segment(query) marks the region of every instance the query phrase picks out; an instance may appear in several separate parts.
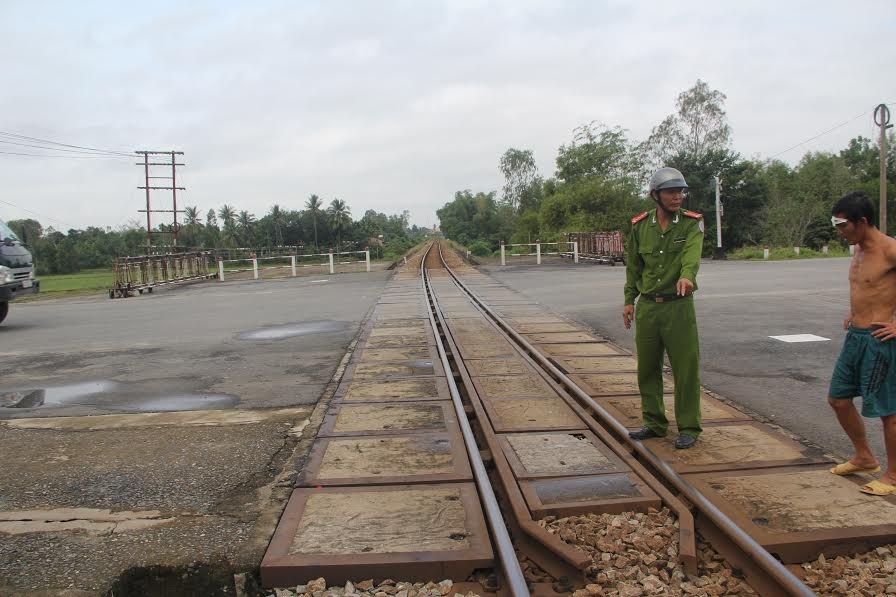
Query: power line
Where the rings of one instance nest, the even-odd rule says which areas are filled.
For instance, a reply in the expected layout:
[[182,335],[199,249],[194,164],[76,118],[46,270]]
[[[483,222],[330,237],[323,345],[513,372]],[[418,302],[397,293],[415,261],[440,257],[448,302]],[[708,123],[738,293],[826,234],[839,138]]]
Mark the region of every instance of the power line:
[[58,148],[54,147],[48,147],[44,145],[39,145],[26,143],[22,143],[17,141],[11,141],[0,139],[0,143],[19,146],[69,153],[90,155],[96,157],[114,157],[123,159],[126,157],[130,158],[133,156],[103,155],[83,150]]
[[69,144],[56,141],[38,138],[5,131],[0,131],[0,136],[11,137],[17,139],[54,145],[76,149],[85,150],[91,152],[133,157],[133,154],[114,150],[97,149],[92,147]]
[[[857,120],[862,117],[870,114],[874,110],[867,110],[854,117],[820,133],[785,150],[766,158],[770,160],[808,143]],[[892,101],[887,103],[893,103]]]
[[[60,155],[38,154],[16,152],[0,151],[0,154],[8,155],[34,157],[51,158],[76,159],[114,159],[118,160],[123,159],[123,156],[111,155]],[[127,156],[131,158],[134,156]]]
[[69,229],[75,229],[75,227],[69,225],[54,218],[51,218],[28,209],[17,205],[7,201],[0,199],[0,202],[13,207],[29,213],[37,217],[46,221],[48,220],[54,222],[63,226]]

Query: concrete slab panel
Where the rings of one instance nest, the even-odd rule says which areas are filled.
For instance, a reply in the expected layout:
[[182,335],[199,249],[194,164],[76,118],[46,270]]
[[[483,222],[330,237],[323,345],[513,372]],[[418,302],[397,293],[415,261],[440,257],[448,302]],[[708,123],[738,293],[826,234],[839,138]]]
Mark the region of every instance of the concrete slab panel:
[[858,488],[868,480],[860,476],[840,477],[829,473],[829,465],[704,473],[687,476],[690,481],[761,544],[787,563],[798,563],[815,559],[819,553],[834,556],[869,550],[875,546],[890,543],[896,535],[896,496],[876,497],[861,493]]
[[530,373],[532,370],[521,359],[513,358],[495,358],[491,359],[471,359],[463,362],[472,376],[476,377],[496,375],[516,375]]
[[334,585],[361,578],[399,578],[414,581],[427,581],[433,578],[466,578],[477,568],[493,565],[493,554],[475,487],[472,483],[424,486],[402,486],[367,488],[298,489],[293,492],[261,565],[262,584],[267,587],[296,585],[321,575]]
[[558,321],[554,323],[520,323],[514,322],[510,325],[518,332],[524,334],[547,333],[577,332],[581,329],[571,324]]
[[515,433],[499,435],[499,441],[517,479],[588,475],[625,472],[631,470],[609,448],[590,432],[553,432],[549,433]]
[[357,361],[360,363],[368,362],[405,361],[420,361],[422,360],[431,361],[438,355],[434,346],[420,346],[408,347],[386,348],[382,349],[363,346],[357,354]]
[[406,378],[397,380],[375,381],[367,381],[351,380],[342,384],[334,397],[334,401],[349,402],[394,402],[408,400],[431,400],[435,399],[450,400],[450,394],[446,382],[441,378]]
[[444,373],[440,362],[428,360],[416,360],[391,363],[374,361],[366,362],[357,362],[352,364],[345,377],[353,377],[359,379],[388,379],[423,376],[443,376]]
[[562,399],[558,397],[553,399],[522,398],[506,399],[484,399],[483,404],[488,414],[493,427],[498,432],[556,430],[583,430],[587,427],[577,414]]
[[[616,372],[612,373],[570,374],[570,378],[583,390],[591,396],[640,395],[636,372]],[[674,386],[672,380],[664,376],[664,394],[674,394]]]
[[636,475],[630,472],[550,479],[524,480],[520,482],[520,488],[534,517],[538,519],[547,516],[568,516],[592,513],[597,514],[606,513],[615,514],[631,511],[645,512],[650,508],[660,508],[662,504],[660,498]]
[[604,340],[603,338],[586,332],[578,331],[573,332],[545,332],[524,334],[528,341],[534,344],[556,344],[586,342],[600,342]]
[[460,481],[472,479],[462,437],[457,433],[421,433],[417,434],[339,437],[319,438],[315,443],[297,485],[307,486],[372,485]]
[[672,466],[679,473],[762,468],[827,462],[820,451],[798,443],[769,427],[757,422],[736,422],[706,425],[695,447],[687,450],[674,449],[675,434],[671,433],[664,438],[645,440],[646,444],[654,453]]
[[554,360],[561,370],[567,373],[604,373],[637,372],[637,361],[634,357],[610,355],[612,356],[594,357],[577,357],[555,358]]
[[[628,428],[640,428],[643,424],[642,420],[640,396],[618,396],[620,397],[601,398],[597,400],[604,407],[621,423]],[[751,421],[751,417],[740,411],[723,403],[703,392],[701,399],[702,423],[715,423],[741,421]],[[674,396],[666,396],[665,400],[666,406],[665,412],[670,425],[676,425],[674,410]]]
[[573,343],[569,344],[538,344],[538,350],[546,355],[563,357],[572,356],[604,356],[627,355],[623,350],[609,343]]
[[327,413],[318,435],[322,437],[332,436],[394,434],[418,431],[450,431],[457,425],[454,404],[441,401],[425,401],[423,402],[407,402],[398,404],[376,403],[343,404]]
[[473,383],[479,395],[484,399],[529,397],[553,399],[558,394],[540,376],[533,372],[522,375],[472,377]]

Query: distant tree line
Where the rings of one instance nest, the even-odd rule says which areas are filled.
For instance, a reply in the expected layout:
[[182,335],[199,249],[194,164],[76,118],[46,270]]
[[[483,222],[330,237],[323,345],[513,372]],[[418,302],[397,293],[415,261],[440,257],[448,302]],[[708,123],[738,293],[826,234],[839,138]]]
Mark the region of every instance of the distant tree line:
[[[460,191],[437,212],[443,234],[481,255],[493,253],[501,240],[511,243],[557,240],[570,231],[629,230],[631,217],[654,206],[644,188],[651,172],[662,165],[681,169],[691,188],[686,208],[703,213],[706,224],[704,254],[711,254],[716,241],[714,175],[721,174],[723,248],[728,251],[749,245],[800,246],[816,248],[837,238],[829,220],[829,209],[836,200],[850,190],[865,190],[877,206],[880,186],[878,145],[870,139],[858,136],[839,152],[807,152],[795,167],[777,159],[745,158],[731,148],[731,133],[724,108],[725,95],[700,81],[677,97],[676,111],[659,123],[645,141],[632,140],[625,129],[592,122],[574,129],[572,139],[558,148],[554,175],[546,179],[538,173],[532,150],[509,148],[498,162],[505,181],[502,191]],[[896,137],[889,133],[887,185],[889,198],[896,194]],[[888,232],[893,230],[896,208],[888,211]]]
[[[309,253],[370,248],[372,257],[397,258],[431,232],[427,229],[409,225],[409,212],[394,216],[368,209],[359,220],[353,220],[350,209],[343,200],[333,199],[326,208],[319,196],[311,194],[300,211],[285,209],[276,204],[260,219],[247,211],[239,211],[229,203],[203,213],[198,206],[186,206],[178,233],[178,246],[187,250],[224,249],[242,247],[259,249],[283,246],[300,247],[300,252]],[[6,222],[10,227],[33,251],[39,274],[73,273],[85,269],[110,267],[117,256],[146,254],[147,233],[136,222],[116,230],[92,226],[82,230],[71,229],[66,233],[42,226],[36,219],[24,219]],[[153,244],[157,251],[171,242],[171,224],[161,224],[154,229]]]

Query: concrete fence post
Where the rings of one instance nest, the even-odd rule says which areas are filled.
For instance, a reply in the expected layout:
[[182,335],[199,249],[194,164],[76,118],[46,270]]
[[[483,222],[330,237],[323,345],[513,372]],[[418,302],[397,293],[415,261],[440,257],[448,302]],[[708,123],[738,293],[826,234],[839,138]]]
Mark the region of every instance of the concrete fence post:
[[253,276],[256,281],[259,277],[258,261],[256,257],[252,259],[253,269]]
[[800,255],[800,248],[799,246],[795,246],[794,249],[794,251],[797,256]]
[[366,271],[368,274],[371,270],[370,253],[369,249],[365,251]]
[[822,252],[824,255],[828,255],[829,253],[829,246],[826,244],[822,246]]
[[334,262],[334,256],[331,250],[329,253],[329,271],[330,275],[335,273]]
[[506,265],[506,261],[505,246],[504,242],[502,240],[500,247],[501,263],[502,267]]
[[770,256],[770,250],[768,247],[764,247],[763,252],[764,256],[764,260],[768,260]]
[[850,255],[854,255],[855,251],[855,245],[850,245],[849,247],[849,251]]
[[296,277],[297,273],[296,256],[292,254],[291,259],[291,269],[292,277]]
[[219,281],[224,281],[224,264],[223,260],[218,260],[218,273]]
[[573,243],[574,263],[579,263],[579,254],[578,243],[579,242],[575,241]]
[[537,241],[536,246],[536,259],[537,265],[541,265],[541,243]]

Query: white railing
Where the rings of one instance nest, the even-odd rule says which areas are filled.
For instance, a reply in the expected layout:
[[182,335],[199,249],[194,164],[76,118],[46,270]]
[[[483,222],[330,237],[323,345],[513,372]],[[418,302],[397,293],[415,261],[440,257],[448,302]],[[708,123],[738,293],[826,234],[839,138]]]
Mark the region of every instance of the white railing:
[[[517,257],[536,256],[536,264],[541,265],[543,255],[558,255],[572,253],[573,255],[574,263],[579,263],[578,242],[562,241],[557,242],[545,242],[509,244],[501,243],[500,251],[501,257],[501,266],[506,265],[506,259],[508,254],[507,249],[511,248],[510,257]],[[522,253],[516,253],[512,252],[512,247],[535,247],[534,252]],[[569,251],[560,251],[560,245],[568,245]],[[554,251],[543,251],[542,247],[550,248],[555,247]]]
[[[232,274],[253,271],[253,279],[259,279],[263,270],[272,270],[291,269],[291,277],[296,277],[299,268],[328,267],[329,274],[335,274],[336,265],[348,265],[362,262],[361,258],[354,260],[340,261],[340,255],[363,255],[366,272],[371,272],[370,253],[369,249],[364,251],[349,251],[314,254],[307,254],[264,257],[256,257],[244,259],[218,259],[218,281],[225,281],[225,274]],[[325,256],[326,260],[320,263],[298,263],[296,258],[316,258]],[[242,263],[251,262],[251,268],[225,268],[225,263]],[[270,261],[282,261],[288,258],[290,261],[289,265],[272,265],[264,267],[263,262]],[[258,265],[262,262],[262,268]]]

